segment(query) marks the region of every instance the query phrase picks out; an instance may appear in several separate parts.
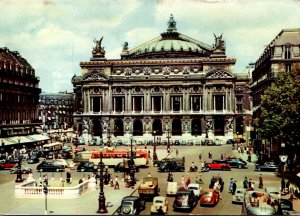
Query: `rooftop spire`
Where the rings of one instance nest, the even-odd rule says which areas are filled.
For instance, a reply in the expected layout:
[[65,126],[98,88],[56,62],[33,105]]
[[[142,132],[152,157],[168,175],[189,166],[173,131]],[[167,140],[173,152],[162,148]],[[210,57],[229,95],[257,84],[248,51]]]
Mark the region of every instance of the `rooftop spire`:
[[177,30],[176,25],[176,21],[174,19],[173,14],[171,14],[170,19],[168,23],[167,33],[168,32],[176,32]]

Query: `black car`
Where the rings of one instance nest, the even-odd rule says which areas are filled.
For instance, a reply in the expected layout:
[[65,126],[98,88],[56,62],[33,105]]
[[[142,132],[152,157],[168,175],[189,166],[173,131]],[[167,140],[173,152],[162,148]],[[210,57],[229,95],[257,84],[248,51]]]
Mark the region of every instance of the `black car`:
[[27,160],[27,163],[30,164],[38,163],[39,162],[39,158],[37,154],[31,154]]
[[180,145],[180,141],[179,140],[175,140],[174,145]]
[[64,171],[64,166],[62,165],[58,165],[51,162],[45,161],[44,161],[37,166],[37,171],[42,172],[60,172]]
[[167,161],[163,163],[159,166],[158,171],[161,172],[184,172],[185,170],[185,169],[184,165],[181,164],[176,162],[177,161]]
[[196,195],[194,194],[193,190],[180,189],[177,193],[175,199],[173,203],[173,209],[176,210],[187,210],[192,211],[193,209],[197,204],[197,200],[198,200]]
[[230,158],[226,159],[226,160],[231,167],[234,168],[248,168],[247,164],[248,163],[240,158]]
[[[124,166],[124,162],[121,162],[117,164],[114,168],[114,171],[117,172],[127,172],[127,174],[130,170],[130,166],[128,165],[128,161],[125,161],[125,165]],[[135,173],[136,172],[140,171],[138,170],[140,169],[136,166],[134,166]]]
[[284,212],[287,211],[293,211],[293,204],[290,200],[286,199],[278,199],[278,204],[277,215],[284,215]]
[[234,144],[234,140],[232,139],[227,139],[226,144]]
[[274,163],[275,162],[266,162],[262,164],[256,164],[255,167],[255,171],[267,171],[278,172],[280,170],[280,166],[279,165]]
[[145,201],[140,198],[137,196],[127,196],[122,199],[121,205],[118,210],[119,215],[139,215],[140,212],[145,209]]
[[77,171],[80,172],[93,172],[97,171],[97,166],[92,162],[80,162],[80,163],[77,168]]

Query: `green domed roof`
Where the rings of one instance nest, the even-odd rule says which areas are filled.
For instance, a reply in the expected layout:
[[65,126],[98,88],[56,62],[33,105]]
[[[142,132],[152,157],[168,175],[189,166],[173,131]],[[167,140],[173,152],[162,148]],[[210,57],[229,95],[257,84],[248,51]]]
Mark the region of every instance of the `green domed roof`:
[[132,59],[139,58],[163,58],[190,57],[209,56],[212,51],[212,47],[206,44],[182,34],[177,32],[176,23],[172,15],[168,24],[167,32],[162,33],[161,36],[155,38],[129,51],[126,42],[123,50],[122,55],[121,53],[122,58],[128,58]]

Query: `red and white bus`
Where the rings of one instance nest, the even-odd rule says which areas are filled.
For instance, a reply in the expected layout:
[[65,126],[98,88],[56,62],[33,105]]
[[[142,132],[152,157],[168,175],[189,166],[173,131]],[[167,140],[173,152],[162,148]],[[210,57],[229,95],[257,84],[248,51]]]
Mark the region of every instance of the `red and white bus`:
[[[119,163],[124,161],[126,159],[130,159],[131,153],[130,151],[126,150],[117,150],[111,149],[113,150],[108,149],[102,151],[103,159],[102,158],[103,163],[107,166],[115,166]],[[135,153],[134,160],[136,166],[147,166],[148,164],[148,154],[146,151],[140,150],[138,150],[133,153]],[[98,164],[100,161],[100,152],[98,151],[94,151],[91,155],[89,161],[95,163],[93,164]]]

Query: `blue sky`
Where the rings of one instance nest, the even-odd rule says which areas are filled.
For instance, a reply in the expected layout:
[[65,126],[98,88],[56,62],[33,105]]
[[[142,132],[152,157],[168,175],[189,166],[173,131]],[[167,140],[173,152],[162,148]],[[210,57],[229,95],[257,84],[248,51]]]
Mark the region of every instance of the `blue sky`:
[[44,92],[72,91],[71,79],[74,74],[81,75],[79,63],[90,59],[92,49],[94,45],[94,38],[99,39],[103,36],[102,46],[105,47],[107,59],[120,57],[123,42],[127,41],[130,49],[156,37],[166,30],[170,14],[174,15],[177,25],[177,31],[210,45],[214,43],[214,32],[217,36],[222,33],[226,43],[227,56],[238,59],[234,71],[237,72],[246,72],[246,66],[251,62],[255,62],[263,52],[265,46],[269,44],[283,28],[300,28],[300,0],[294,0],[164,0],[39,0],[0,0],[0,47],[7,47],[13,51],[18,51],[36,69],[36,75],[40,77],[40,87]]

